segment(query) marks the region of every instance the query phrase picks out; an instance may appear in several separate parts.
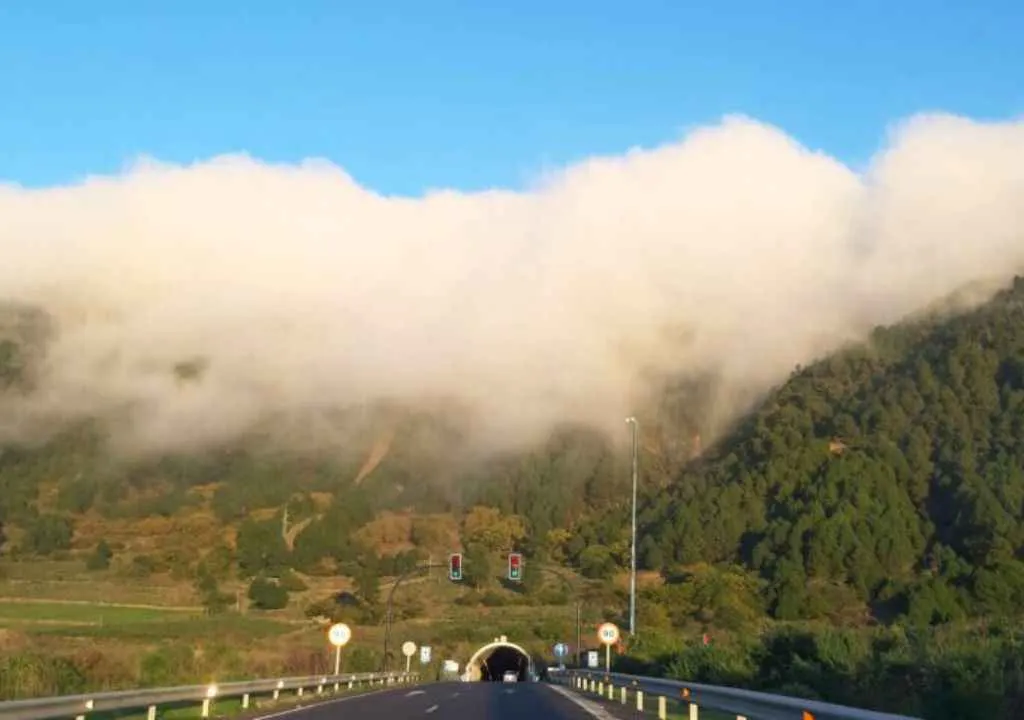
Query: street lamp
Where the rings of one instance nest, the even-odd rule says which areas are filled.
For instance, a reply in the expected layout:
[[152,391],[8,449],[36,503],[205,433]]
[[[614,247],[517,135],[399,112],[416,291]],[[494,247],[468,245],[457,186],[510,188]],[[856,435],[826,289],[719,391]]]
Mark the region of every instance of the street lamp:
[[632,518],[631,541],[631,565],[630,588],[629,634],[634,637],[636,630],[636,596],[637,574],[637,497],[638,475],[638,422],[635,416],[626,418],[626,423],[632,426]]

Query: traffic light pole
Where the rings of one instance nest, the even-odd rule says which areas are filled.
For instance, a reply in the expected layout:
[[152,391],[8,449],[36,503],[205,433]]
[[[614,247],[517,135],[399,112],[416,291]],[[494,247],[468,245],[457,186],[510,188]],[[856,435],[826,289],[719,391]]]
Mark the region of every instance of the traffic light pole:
[[537,570],[553,575],[559,578],[569,591],[571,596],[575,596],[576,644],[576,654],[577,667],[582,667],[582,603],[578,588],[561,572],[550,567],[541,566],[537,566]]
[[[393,601],[397,590],[402,583],[409,578],[435,568],[450,568],[450,559],[448,563],[436,563],[430,562],[418,565],[399,576],[389,591],[386,603],[386,614],[384,644],[384,651],[382,665],[384,673],[390,670],[390,648],[393,618]],[[554,575],[560,579],[572,595],[576,597],[575,609],[576,623],[576,651],[577,667],[582,667],[582,636],[581,632],[582,624],[582,604],[578,590],[564,574],[552,568],[538,565],[537,570]],[[520,563],[520,572],[523,567]],[[464,566],[459,566],[464,570]]]
[[425,563],[417,566],[407,571],[396,579],[389,592],[386,603],[386,622],[384,644],[383,671],[386,672],[390,670],[390,645],[393,615],[393,600],[398,587],[407,579],[415,575],[440,567],[448,567],[447,563],[443,564],[437,563]]
[[582,622],[581,621],[581,603],[577,598],[576,607],[576,662],[577,668],[582,668],[583,664],[582,662],[581,633]]

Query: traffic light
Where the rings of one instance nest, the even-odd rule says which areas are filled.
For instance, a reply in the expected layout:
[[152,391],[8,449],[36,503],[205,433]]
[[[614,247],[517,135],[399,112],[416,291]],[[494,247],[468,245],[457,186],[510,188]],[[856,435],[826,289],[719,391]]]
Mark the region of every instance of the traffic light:
[[463,577],[462,562],[462,553],[452,553],[449,558],[449,579],[453,581],[461,581]]
[[508,579],[512,581],[521,581],[522,577],[522,553],[510,553],[508,557]]

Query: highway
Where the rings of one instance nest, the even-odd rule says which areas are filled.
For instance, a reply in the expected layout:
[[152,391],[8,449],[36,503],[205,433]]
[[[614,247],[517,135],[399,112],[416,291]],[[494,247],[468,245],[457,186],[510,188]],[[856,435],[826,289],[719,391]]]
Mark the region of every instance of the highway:
[[567,690],[540,683],[482,683],[441,683],[360,695],[284,711],[255,715],[262,720],[343,720],[350,717],[365,720],[612,720],[613,716],[582,699],[572,700],[575,695]]

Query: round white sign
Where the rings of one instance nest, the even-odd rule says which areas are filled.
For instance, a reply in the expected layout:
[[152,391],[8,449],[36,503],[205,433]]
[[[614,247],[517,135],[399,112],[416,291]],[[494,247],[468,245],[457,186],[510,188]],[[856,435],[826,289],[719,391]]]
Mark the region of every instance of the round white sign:
[[415,643],[411,641],[408,641],[403,644],[401,648],[402,652],[405,657],[411,657],[415,655],[417,650],[417,647]]
[[351,630],[348,625],[342,623],[338,623],[331,626],[328,632],[328,639],[331,645],[339,648],[345,646],[351,638]]
[[613,645],[619,640],[620,634],[618,627],[614,624],[609,622],[601,625],[598,629],[598,636],[601,642],[606,645]]

